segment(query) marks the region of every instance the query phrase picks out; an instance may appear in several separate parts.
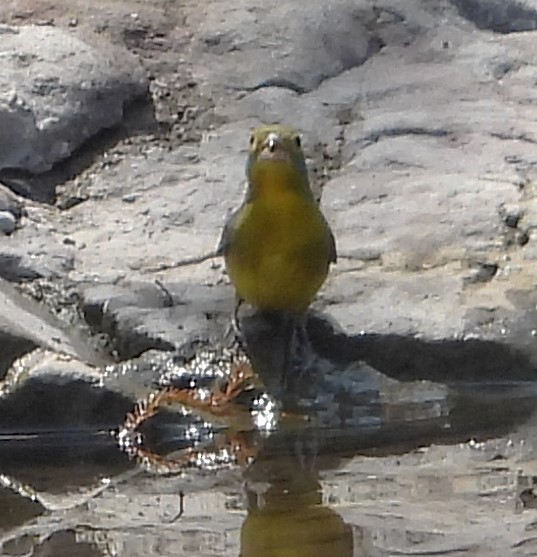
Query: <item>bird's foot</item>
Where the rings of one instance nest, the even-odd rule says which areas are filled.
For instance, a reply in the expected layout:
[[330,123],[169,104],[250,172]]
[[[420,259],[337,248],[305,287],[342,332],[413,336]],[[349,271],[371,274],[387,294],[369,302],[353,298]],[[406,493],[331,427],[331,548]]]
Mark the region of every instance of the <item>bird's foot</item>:
[[292,361],[296,371],[300,374],[306,373],[313,368],[317,357],[309,339],[306,326],[306,318],[299,321],[295,326],[293,332],[293,337],[291,346],[292,350]]
[[241,346],[245,346],[245,336],[243,332],[240,324],[239,313],[240,308],[244,301],[243,299],[237,297],[235,301],[235,306],[231,318],[230,322],[224,334],[225,338],[231,338],[233,345],[236,341]]
[[310,343],[305,325],[305,320],[301,320],[292,322],[292,326],[289,333],[286,362],[283,369],[281,387],[283,392],[290,396],[302,392],[301,384],[313,368],[317,357]]

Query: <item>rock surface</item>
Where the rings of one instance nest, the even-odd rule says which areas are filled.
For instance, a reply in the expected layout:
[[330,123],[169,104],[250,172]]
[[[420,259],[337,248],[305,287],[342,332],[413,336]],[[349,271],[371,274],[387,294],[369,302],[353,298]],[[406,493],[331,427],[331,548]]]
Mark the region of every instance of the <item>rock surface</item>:
[[20,219],[23,213],[23,204],[14,193],[13,193],[6,187],[0,184],[0,233],[7,236],[13,233],[16,228],[18,220]]
[[0,377],[2,377],[15,359],[38,346],[78,358],[82,361],[95,364],[106,362],[105,358],[96,350],[91,349],[91,344],[81,331],[71,330],[46,309],[34,301],[22,296],[7,282],[0,278],[0,313],[2,317],[0,321]]
[[147,87],[146,78],[136,59],[131,55],[118,49],[97,49],[59,29],[46,26],[24,26],[16,27],[3,25],[0,29],[2,56],[0,60],[1,89],[0,106],[0,169],[18,169],[36,173],[47,171],[56,163],[66,158],[86,140],[102,130],[116,125],[123,118],[124,104],[145,94]]
[[[154,14],[141,10],[125,22],[118,7],[118,28],[103,30],[108,39],[133,49],[154,78],[152,94],[163,135],[144,132],[119,141],[57,190],[67,210],[35,207],[5,253],[9,280],[62,277],[78,286],[82,300],[86,290],[100,284],[101,307],[114,308],[114,330],[121,346],[135,345],[142,336],[155,339],[139,348],[182,344],[185,330],[207,327],[204,311],[212,305],[224,314],[232,303],[220,261],[206,257],[214,250],[225,215],[241,199],[247,131],[260,120],[286,121],[302,129],[315,185],[324,187],[323,205],[337,237],[340,259],[315,307],[325,310],[348,334],[366,333],[416,335],[435,340],[476,337],[517,345],[535,362],[534,229],[533,85],[537,70],[531,33],[493,32],[511,12],[502,12],[498,3],[477,2],[473,11],[449,2],[399,4],[339,1],[328,6],[313,4],[303,18],[289,16],[301,7],[293,1],[245,10],[238,1],[203,12],[189,2],[172,15],[157,1]],[[88,36],[103,24],[97,14],[82,10],[73,32]],[[172,294],[172,310],[162,300],[154,307],[156,277]],[[171,51],[182,48],[178,67],[172,67]],[[179,315],[196,316],[177,330]],[[52,1],[44,12],[61,17]],[[12,23],[15,14],[6,10],[4,19]],[[138,350],[125,349],[126,357]],[[317,49],[304,48],[311,41]],[[138,92],[144,80],[137,78]]]
[[[0,5],[3,95],[0,104],[0,178],[25,201],[0,190],[0,209],[16,227],[0,239],[0,367],[4,372],[15,358],[40,345],[91,362],[103,334],[109,355],[122,361],[151,349],[171,350],[196,337],[222,337],[234,299],[221,260],[212,257],[226,215],[242,198],[248,131],[260,121],[284,121],[302,130],[311,175],[338,242],[339,260],[313,307],[317,312],[308,323],[313,343],[323,356],[343,364],[360,358],[383,373],[405,380],[466,381],[534,379],[537,368],[537,261],[536,54],[537,1],[308,0],[269,1],[254,5],[241,0],[171,3],[165,1],[110,0],[97,8],[82,0],[21,0]],[[376,520],[399,511],[387,500],[371,502],[372,515],[353,509],[345,520],[368,523],[382,555],[414,550],[400,540],[420,537],[419,521],[428,515],[425,530],[444,532],[420,541],[422,551],[477,555],[532,554],[534,541],[524,535],[526,515],[513,516],[501,506],[514,495],[499,488],[480,489],[487,473],[476,467],[468,499],[454,483],[446,487],[445,522],[432,520],[438,501],[410,501],[408,477],[393,470],[412,469],[412,454],[406,460],[387,463],[389,481],[399,482],[390,496],[407,502],[404,536],[396,524],[375,530]],[[468,459],[455,447],[429,452],[432,477],[459,477]],[[511,539],[491,537],[495,524],[511,524]],[[351,474],[375,473],[378,465],[357,462]],[[126,111],[125,105],[149,87],[150,97]],[[468,527],[466,517],[482,513],[479,527]],[[499,480],[513,479],[518,459]],[[460,545],[445,542],[462,529]],[[89,327],[98,339],[75,333]],[[442,463],[453,458],[454,468],[447,472]],[[465,515],[457,507],[471,499]],[[226,529],[228,514],[218,525]]]

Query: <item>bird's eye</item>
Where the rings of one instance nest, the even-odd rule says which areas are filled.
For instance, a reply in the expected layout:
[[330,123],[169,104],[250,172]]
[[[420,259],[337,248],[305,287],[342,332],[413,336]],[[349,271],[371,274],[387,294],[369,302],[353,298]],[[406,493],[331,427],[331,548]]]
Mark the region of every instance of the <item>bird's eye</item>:
[[295,139],[296,146],[300,148],[301,146],[301,140],[300,136],[296,136]]
[[255,139],[254,135],[251,135],[249,141],[250,146],[253,146],[255,141]]

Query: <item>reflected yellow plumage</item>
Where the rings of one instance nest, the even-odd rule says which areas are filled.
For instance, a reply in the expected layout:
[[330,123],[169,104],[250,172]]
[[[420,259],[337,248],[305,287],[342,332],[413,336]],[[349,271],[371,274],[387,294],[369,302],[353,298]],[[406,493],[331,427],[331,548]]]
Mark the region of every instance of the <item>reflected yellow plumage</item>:
[[293,477],[285,477],[283,481],[273,481],[267,491],[263,493],[263,503],[261,507],[256,504],[249,506],[248,513],[241,530],[241,557],[351,557],[355,555],[352,529],[336,511],[323,504],[320,484],[311,475],[309,471],[299,468],[298,463]]

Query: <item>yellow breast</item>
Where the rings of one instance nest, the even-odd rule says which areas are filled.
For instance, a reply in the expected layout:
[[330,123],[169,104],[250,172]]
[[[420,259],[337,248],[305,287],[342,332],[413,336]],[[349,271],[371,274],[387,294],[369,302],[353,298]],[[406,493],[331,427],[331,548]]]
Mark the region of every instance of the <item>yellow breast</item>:
[[251,304],[263,310],[283,310],[299,313],[306,310],[326,278],[330,260],[330,231],[315,201],[285,187],[278,187],[284,181],[276,180],[265,185],[261,180],[258,187],[261,193],[251,202],[244,205],[238,217],[232,243],[226,255],[226,263],[229,274],[239,296]]

